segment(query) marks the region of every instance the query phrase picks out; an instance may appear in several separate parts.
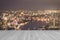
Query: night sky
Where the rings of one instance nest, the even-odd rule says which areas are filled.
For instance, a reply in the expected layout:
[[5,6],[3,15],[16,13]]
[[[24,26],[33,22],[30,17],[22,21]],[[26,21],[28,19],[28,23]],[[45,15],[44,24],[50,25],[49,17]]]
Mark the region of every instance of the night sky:
[[20,9],[18,10],[22,9],[26,9],[35,10],[48,9],[60,9],[60,1],[58,0],[0,0],[0,10],[9,10],[10,9],[14,10],[18,9],[16,10]]

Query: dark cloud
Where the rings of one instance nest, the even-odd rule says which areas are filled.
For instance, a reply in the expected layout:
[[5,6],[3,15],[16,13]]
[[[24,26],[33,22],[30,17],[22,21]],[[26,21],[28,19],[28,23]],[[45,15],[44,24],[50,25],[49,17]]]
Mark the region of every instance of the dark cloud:
[[0,0],[0,9],[30,9],[34,10],[38,9],[36,10],[41,9],[60,9],[60,4],[59,6],[60,2],[59,0]]

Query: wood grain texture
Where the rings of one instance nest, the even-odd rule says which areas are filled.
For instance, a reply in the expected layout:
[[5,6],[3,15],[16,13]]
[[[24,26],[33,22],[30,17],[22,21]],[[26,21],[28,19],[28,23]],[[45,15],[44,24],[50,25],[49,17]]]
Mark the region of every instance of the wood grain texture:
[[54,30],[56,31],[51,30],[47,31],[48,30],[41,30],[31,31],[33,30],[29,31],[31,30],[27,31],[22,31],[18,30],[20,31],[0,31],[0,40],[60,40],[60,31]]

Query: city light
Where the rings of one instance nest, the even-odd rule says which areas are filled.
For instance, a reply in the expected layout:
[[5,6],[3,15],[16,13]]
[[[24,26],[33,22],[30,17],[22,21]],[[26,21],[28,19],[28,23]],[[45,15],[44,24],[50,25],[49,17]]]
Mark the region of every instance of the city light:
[[[37,10],[37,11],[28,11],[28,10],[25,11],[25,10],[20,10],[21,11],[17,10],[17,11],[5,11],[1,13],[2,14],[1,19],[2,20],[1,23],[0,23],[2,26],[1,26],[3,29],[8,30],[8,29],[14,29],[17,30],[18,29],[18,30],[23,30],[26,29],[26,30],[30,30],[30,29],[37,29],[38,30],[38,29],[60,28],[59,26],[60,26],[60,17],[59,16],[60,16],[60,11],[59,10],[43,10],[42,12],[41,10]],[[56,26],[56,25],[58,25]],[[33,27],[32,26],[33,26]],[[32,27],[32,28],[31,27]]]

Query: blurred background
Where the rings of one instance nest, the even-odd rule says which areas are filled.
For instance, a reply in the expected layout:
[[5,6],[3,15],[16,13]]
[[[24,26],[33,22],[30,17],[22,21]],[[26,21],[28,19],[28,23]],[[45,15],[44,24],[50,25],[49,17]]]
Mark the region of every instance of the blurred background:
[[38,30],[42,29],[45,30],[43,29],[47,30],[45,29],[58,29],[56,30],[60,29],[60,4],[59,6],[60,2],[59,0],[0,0],[0,28],[4,30],[7,29],[5,30],[9,29],[8,30],[12,29],[21,30],[19,29],[24,30],[37,30],[40,29]]
[[8,9],[17,10],[21,9],[34,10],[38,10],[51,9],[60,9],[60,5],[58,4],[60,4],[60,0],[0,0],[0,11],[1,9],[4,10],[10,10]]

